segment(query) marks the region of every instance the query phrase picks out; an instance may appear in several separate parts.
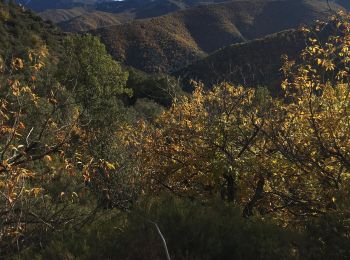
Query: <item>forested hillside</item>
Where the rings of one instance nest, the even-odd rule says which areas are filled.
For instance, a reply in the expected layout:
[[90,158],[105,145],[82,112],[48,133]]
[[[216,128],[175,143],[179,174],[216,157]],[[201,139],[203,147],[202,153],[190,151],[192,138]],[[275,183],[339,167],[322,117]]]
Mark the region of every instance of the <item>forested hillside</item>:
[[[93,12],[85,13],[78,16],[71,18],[69,21],[61,22],[57,25],[62,28],[64,31],[75,32],[79,31],[80,32],[87,31],[104,27],[121,24],[126,19],[124,18],[113,14],[107,13],[102,13],[98,11]],[[51,13],[48,15],[52,15]]]
[[[164,48],[174,43],[164,57],[150,52],[138,61],[153,59],[147,66],[158,66],[158,71],[175,69],[186,81],[202,79],[204,83],[192,81],[188,92],[183,91],[180,79],[163,73],[150,74],[116,60],[99,38],[90,34],[64,33],[50,22],[45,22],[35,14],[11,2],[0,1],[0,160],[0,259],[7,259],[218,259],[308,259],[349,259],[350,255],[350,113],[350,15],[344,12],[335,13],[323,21],[310,21],[329,12],[314,1],[296,1],[286,9],[277,8],[282,2],[257,1],[253,12],[246,1],[196,7],[169,15],[110,28],[110,35],[121,46],[128,46],[124,39],[136,39],[147,49],[150,43],[161,43]],[[181,69],[191,55],[198,57],[237,37],[237,43],[216,51],[210,56]],[[266,35],[274,23],[276,30],[288,26],[298,27],[247,42],[245,40]],[[280,20],[301,7],[303,12],[293,12],[294,18],[284,24]],[[203,20],[212,21],[213,28],[204,32]],[[183,52],[170,53],[179,41],[183,46]],[[296,21],[305,21],[311,25],[299,25]]]
[[205,86],[210,86],[224,81],[246,86],[265,86],[269,88],[272,93],[277,94],[280,90],[280,85],[283,78],[283,73],[280,69],[283,64],[282,56],[287,55],[293,59],[296,59],[301,50],[305,48],[307,44],[307,40],[302,33],[296,30],[288,30],[267,36],[263,38],[243,43],[236,44],[225,47],[203,59],[197,61],[183,69],[174,72],[174,75],[181,78],[183,84],[186,89],[192,89],[191,81],[193,80],[204,83]]
[[14,6],[11,8],[2,5],[0,12],[0,31],[1,35],[0,42],[0,54],[5,57],[12,56],[21,55],[28,50],[38,48],[44,44],[50,46],[51,50],[57,51],[62,40],[63,33],[50,23],[44,21],[39,17],[30,11],[28,10],[24,11]]
[[84,7],[84,6],[88,5],[92,5],[98,2],[98,0],[58,0],[54,1],[40,0],[29,0],[31,1],[23,0],[19,0],[15,2],[24,5],[28,8],[32,9],[34,11],[38,12],[50,9],[69,9],[73,7],[80,6]]
[[[158,16],[185,9],[193,6],[223,2],[227,2],[227,0],[161,0],[141,0],[113,1],[59,1],[55,4],[48,5],[45,1],[39,0],[35,1],[32,1],[27,4],[27,8],[32,8],[36,11],[39,11],[41,16],[45,19],[49,19],[54,21],[57,23],[65,22],[69,24],[69,28],[79,30],[79,27],[74,27],[74,20],[70,21],[73,17],[76,20],[80,20],[80,15],[82,15],[91,21],[97,19],[101,19],[103,15],[123,18],[122,21],[129,21],[129,20],[146,18]],[[75,11],[79,8],[80,14]],[[64,14],[70,13],[69,17]],[[95,17],[98,13],[100,17]],[[77,22],[81,23],[84,21],[79,21]]]
[[147,72],[171,72],[179,69],[218,49],[231,44],[244,42],[286,29],[297,27],[301,24],[309,24],[318,19],[325,19],[331,14],[327,4],[316,0],[298,1],[265,1],[254,0],[250,1],[235,1],[221,4],[202,6],[157,18],[133,22],[117,26],[111,26],[90,32],[94,34],[100,36],[111,54],[118,60]]
[[[92,29],[106,25],[107,24],[99,24],[97,21],[103,19],[103,16],[113,17],[119,21],[124,22],[136,19],[141,19],[159,16],[178,11],[183,10],[200,5],[205,5],[228,2],[239,2],[243,0],[147,0],[105,1],[83,0],[71,1],[73,0],[57,1],[52,2],[40,0],[24,1],[18,1],[27,7],[39,12],[44,19],[48,19],[56,23],[63,23],[65,29],[78,31]],[[347,0],[329,0],[330,8],[335,9],[337,8],[334,3],[346,8],[350,8],[349,4]],[[318,5],[327,2],[326,0],[318,0]],[[296,2],[292,0],[278,0],[276,1]],[[109,25],[116,24],[111,19]],[[264,2],[268,2],[272,0],[260,0]]]
[[[30,2],[26,6],[40,12],[40,16],[46,20],[50,20],[58,24],[66,30],[73,31],[85,31],[95,29],[106,26],[122,23],[136,19],[140,19],[159,16],[198,5],[227,2],[227,0],[186,1],[180,0],[173,0],[169,1],[161,0],[150,0],[104,1],[66,1],[65,3],[59,2],[53,5],[49,5],[42,1],[39,0]],[[105,16],[111,18],[103,23],[98,21],[104,20]]]

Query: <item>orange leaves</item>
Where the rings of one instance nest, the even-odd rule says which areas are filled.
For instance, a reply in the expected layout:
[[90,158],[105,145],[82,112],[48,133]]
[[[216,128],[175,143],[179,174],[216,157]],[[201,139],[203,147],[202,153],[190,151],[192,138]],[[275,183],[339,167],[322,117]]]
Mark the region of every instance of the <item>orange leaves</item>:
[[[135,162],[145,181],[144,186],[155,192],[164,185],[171,187],[174,191],[194,196],[203,196],[207,192],[203,187],[213,190],[219,190],[222,180],[222,175],[228,173],[225,171],[235,171],[246,163],[247,157],[237,158],[242,151],[244,146],[250,146],[244,138],[252,134],[254,130],[253,124],[262,124],[255,114],[260,110],[252,108],[255,97],[255,91],[251,89],[245,89],[241,87],[235,87],[229,84],[224,83],[214,87],[212,91],[204,91],[201,85],[197,86],[192,97],[185,97],[174,102],[170,110],[165,112],[156,119],[156,126],[142,124],[132,127],[122,127],[128,131],[124,134],[129,137],[125,144],[132,148]],[[250,145],[254,146],[255,139]],[[251,150],[260,150],[251,148]]]
[[[125,145],[131,149],[136,171],[141,174],[144,186],[156,192],[165,187],[177,193],[198,197],[212,196],[213,191],[217,192],[225,187],[225,175],[234,178],[236,189],[235,202],[246,203],[250,200],[259,179],[264,178],[264,198],[260,203],[264,206],[264,210],[273,212],[288,208],[281,216],[291,216],[289,209],[306,214],[319,214],[315,209],[324,210],[336,191],[349,188],[341,185],[349,182],[350,125],[349,64],[350,58],[349,47],[349,34],[339,34],[329,38],[326,43],[322,43],[314,35],[309,39],[310,45],[303,52],[298,63],[284,58],[285,62],[282,70],[287,76],[282,86],[287,98],[283,100],[273,100],[267,95],[260,97],[258,90],[246,89],[225,83],[213,87],[211,91],[204,91],[202,85],[197,85],[192,97],[188,97],[175,101],[170,109],[158,117],[154,125],[142,124],[124,127]],[[317,30],[321,31],[324,24],[320,24]],[[341,26],[346,31],[347,23]],[[311,34],[311,30],[304,31]]]
[[333,71],[335,68],[335,64],[330,60],[325,59],[323,60],[319,58],[317,60],[317,64],[325,68],[326,71]]
[[24,65],[24,64],[23,60],[19,58],[15,58],[14,60],[13,58],[11,65],[12,69],[17,70],[23,69]]
[[109,163],[110,162],[105,162],[106,167],[110,170],[116,170],[116,168],[115,164]]
[[[45,46],[41,46],[40,49],[36,50],[32,50],[28,52],[28,59],[30,64],[30,68],[34,71],[32,72],[37,72],[43,69],[45,66],[44,58],[45,58],[49,55],[47,47],[44,45]],[[32,81],[35,81],[37,79],[35,78],[37,77],[33,76],[31,77]]]
[[[289,82],[285,82],[282,86],[286,91],[286,94],[291,96],[297,89],[300,90],[307,88],[317,90],[321,90],[327,82],[341,81],[342,82],[349,82],[349,69],[350,57],[349,44],[350,28],[348,20],[350,16],[343,14],[339,16],[334,16],[329,23],[318,23],[314,28],[302,30],[305,32],[308,39],[308,46],[301,54],[301,61],[298,65],[292,64],[287,60],[285,60],[285,64],[282,69],[288,77]],[[320,33],[326,27],[330,34],[327,40],[324,40]],[[332,28],[335,24],[338,29]]]
[[[310,44],[301,55],[301,61],[292,65],[287,61],[285,66],[288,77],[284,82],[282,86],[287,97],[286,102],[276,103],[266,129],[275,147],[283,157],[274,160],[272,171],[274,176],[282,176],[280,180],[275,177],[271,180],[279,190],[289,190],[286,194],[291,193],[302,201],[309,201],[309,205],[305,205],[311,211],[318,207],[321,211],[325,209],[334,194],[349,189],[344,183],[349,183],[348,155],[350,150],[349,136],[350,130],[350,115],[348,111],[350,106],[349,87],[349,64],[350,58],[349,47],[349,25],[348,21],[350,17],[345,17],[341,20],[335,17],[341,32],[335,30],[325,43],[317,39],[310,39]],[[298,208],[302,211],[306,208]],[[274,187],[270,185],[272,191]]]
[[37,188],[33,188],[31,189],[25,190],[25,192],[28,196],[32,196],[37,197],[43,193],[44,191],[44,189],[42,188],[35,187]]
[[[29,52],[28,57],[13,59],[8,65],[0,61],[0,72],[1,76],[0,91],[0,188],[0,198],[1,212],[4,212],[3,219],[7,218],[9,224],[0,226],[0,243],[5,230],[14,230],[24,232],[29,220],[22,211],[30,209],[36,211],[37,202],[41,199],[46,201],[50,199],[48,187],[52,186],[52,180],[62,173],[71,177],[78,171],[70,158],[65,158],[65,152],[69,147],[70,136],[80,131],[75,122],[71,118],[77,119],[79,115],[73,113],[72,109],[63,102],[59,101],[58,96],[62,99],[67,96],[65,89],[50,81],[46,81],[45,89],[40,88],[46,74],[42,73],[45,63],[44,57],[48,54],[46,48]],[[64,115],[59,114],[55,107],[60,103]],[[17,234],[10,234],[8,238],[12,239]]]
[[45,155],[43,159],[47,162],[52,162],[52,157],[49,155]]

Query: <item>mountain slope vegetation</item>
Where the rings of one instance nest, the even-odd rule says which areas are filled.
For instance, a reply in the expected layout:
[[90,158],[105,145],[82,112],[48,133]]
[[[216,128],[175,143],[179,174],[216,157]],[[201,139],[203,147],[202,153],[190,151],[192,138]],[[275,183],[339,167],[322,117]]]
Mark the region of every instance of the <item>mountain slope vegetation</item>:
[[95,12],[85,12],[80,15],[77,16],[72,18],[67,21],[58,23],[57,25],[65,31],[70,32],[82,32],[108,26],[121,24],[120,20],[125,20],[116,15],[108,13],[104,13],[97,11],[93,11]]
[[[50,2],[39,0],[29,1],[31,2],[19,1],[36,11],[40,12],[40,16],[56,23],[63,23],[62,25],[65,30],[75,31],[90,30],[100,27],[113,25],[137,19],[141,19],[155,17],[201,5],[207,5],[228,2],[238,2],[242,0],[141,0],[107,1],[98,1],[92,0],[88,1],[78,0],[74,1],[70,0],[65,0]],[[349,9],[350,5],[347,0],[330,0],[330,8],[336,9],[334,2],[343,7]],[[318,0],[319,4],[325,3],[327,0]],[[104,19],[104,16],[110,17],[108,23],[106,23],[107,19]],[[114,24],[112,17],[118,21]],[[103,24],[98,22],[104,20]],[[290,0],[279,0],[282,1],[292,1]],[[261,0],[266,2],[271,0]]]
[[88,11],[83,7],[73,7],[75,8],[63,9],[59,9],[61,8],[55,9],[51,9],[40,12],[40,16],[45,20],[49,20],[52,22],[58,24],[56,23],[66,22],[74,18],[84,14]]
[[[157,72],[162,71],[169,72],[177,70],[194,61],[218,49],[231,44],[244,42],[286,29],[297,27],[301,24],[309,24],[318,19],[326,19],[331,13],[326,3],[315,0],[287,1],[270,1],[252,0],[250,1],[235,1],[226,3],[201,6],[163,16],[100,29],[91,31],[94,35],[98,35],[106,45],[110,52],[116,59],[136,68],[149,72]],[[337,10],[341,6],[335,6]]]
[[[121,22],[126,22],[131,20],[159,16],[198,5],[225,2],[228,0],[184,0],[141,0],[113,1],[107,0],[103,1],[89,0],[63,0],[55,1],[33,0],[30,1],[20,0],[16,1],[28,8],[38,12],[43,19],[51,21],[58,24],[61,24],[64,29],[72,31],[81,31],[95,29],[101,27],[118,24]],[[109,19],[108,24],[107,22],[106,15]],[[98,22],[102,20],[105,22]]]
[[96,4],[96,9],[102,11],[114,13],[118,13],[129,12],[134,14],[134,19],[139,19],[158,16],[181,10],[187,9],[187,8],[199,5],[205,5],[219,3],[228,2],[231,0],[128,0],[126,1],[107,1],[100,3]]
[[37,12],[39,12],[50,9],[66,9],[73,8],[79,6],[85,6],[89,5],[90,6],[97,2],[99,0],[57,0],[53,1],[41,0],[29,0],[31,1],[25,0],[17,0],[16,2],[20,4],[25,5],[26,7],[31,9]]
[[52,50],[59,50],[61,44],[63,32],[51,23],[45,22],[39,17],[29,10],[25,10],[15,5],[10,6],[2,4],[0,11],[0,53],[5,59],[12,56],[21,55],[30,49],[34,49],[40,46],[45,45]]
[[[176,93],[177,81],[161,73],[157,77],[132,69],[128,71],[111,57],[98,37],[88,34],[62,33],[54,26],[21,7],[0,0],[0,27],[2,35],[0,48],[0,259],[214,259],[292,259],[349,259],[350,253],[350,119],[350,14],[333,15],[330,22],[318,22],[312,27],[304,26],[298,30],[288,30],[249,42],[240,42],[215,52],[209,59],[217,57],[232,70],[226,71],[213,59],[217,72],[238,75],[235,66],[248,64],[241,72],[241,78],[258,85],[246,87],[224,82],[211,86],[196,85],[193,93]],[[216,43],[205,36],[193,19],[183,24],[175,17],[170,24],[161,24],[168,20],[156,19],[167,32],[181,27],[187,31],[172,36],[205,55]],[[272,67],[283,49],[292,59],[284,58],[281,68],[284,76],[281,86],[281,95],[273,95],[259,82]],[[256,22],[265,22],[256,18],[239,25],[225,24],[229,19],[223,15],[219,25],[243,41],[249,40],[249,33]],[[153,40],[145,32],[141,21],[138,26],[145,40]],[[170,37],[164,32],[161,38],[165,47]],[[210,74],[205,62],[201,70]],[[134,106],[126,103],[130,98]],[[161,109],[155,102],[165,105]],[[269,75],[268,81],[276,75]]]
[[186,90],[191,88],[190,82],[192,80],[204,83],[207,87],[224,81],[247,86],[268,86],[274,93],[280,84],[283,75],[280,69],[283,63],[282,55],[287,55],[292,58],[296,57],[299,52],[306,46],[306,40],[302,33],[295,30],[288,30],[267,36],[263,38],[243,43],[235,44],[224,48],[203,59],[197,61],[183,69],[175,72],[174,75],[181,78]]

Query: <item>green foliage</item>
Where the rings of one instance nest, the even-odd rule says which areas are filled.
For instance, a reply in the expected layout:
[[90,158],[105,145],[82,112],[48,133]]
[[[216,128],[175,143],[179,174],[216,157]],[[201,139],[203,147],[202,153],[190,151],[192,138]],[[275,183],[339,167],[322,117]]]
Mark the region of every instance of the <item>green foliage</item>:
[[132,94],[130,90],[126,88],[126,83],[128,75],[121,67],[107,52],[104,45],[100,42],[98,38],[88,34],[86,35],[72,35],[66,38],[65,45],[65,52],[58,65],[59,69],[57,75],[58,80],[72,93],[76,105],[81,113],[80,121],[84,126],[85,133],[91,138],[86,152],[91,155],[108,160],[113,160],[116,154],[112,151],[112,147],[115,142],[115,138],[113,133],[117,128],[121,120],[125,120],[127,114],[121,100],[123,96]]
[[[91,226],[87,227],[80,233],[69,233],[61,237],[56,238],[52,243],[40,252],[35,254],[37,259],[47,259],[51,258],[70,259],[125,259],[164,259],[165,257],[162,241],[153,222],[157,224],[166,240],[169,251],[172,259],[295,259],[298,252],[297,246],[303,242],[303,236],[296,232],[292,232],[265,221],[242,218],[238,210],[229,205],[224,205],[218,201],[214,201],[206,205],[202,205],[191,201],[175,199],[170,197],[164,197],[160,199],[152,199],[144,201],[135,209],[129,213],[105,212],[103,217]],[[31,251],[28,257],[33,257]]]
[[49,46],[50,51],[59,52],[60,48],[60,42],[63,35],[61,31],[49,23],[45,22],[39,17],[34,14],[29,10],[25,10],[18,6],[13,4],[11,5],[4,3],[0,3],[0,54],[6,59],[11,59],[12,57],[21,56],[31,49],[35,49],[45,45]]
[[139,98],[141,99],[137,99],[136,102],[133,107],[138,114],[139,115],[146,120],[151,121],[154,119],[164,110],[162,106],[152,100],[145,98]]
[[350,213],[349,209],[350,203],[349,198],[349,194],[344,194],[345,196],[338,203],[338,209],[331,209],[325,214],[319,218],[310,220],[306,225],[306,230],[309,236],[313,241],[314,246],[313,250],[310,250],[309,255],[313,257],[313,259],[348,259],[350,254]]
[[132,94],[125,88],[128,75],[121,67],[117,62],[116,63],[107,52],[104,45],[100,42],[98,38],[88,34],[83,36],[74,35],[67,38],[65,45],[65,54],[63,59],[61,59],[59,66],[61,68],[59,76],[60,81],[74,94],[76,101],[89,116],[92,121],[92,125],[101,127],[101,124],[111,126],[110,124],[116,118],[120,104],[119,100],[122,94]]
[[240,210],[221,201],[211,201],[204,204],[200,204],[193,201],[166,196],[158,198],[149,198],[137,204],[133,210],[127,213],[114,210],[101,212],[96,221],[86,226],[79,232],[73,232],[69,230],[55,237],[47,246],[40,249],[35,247],[22,252],[20,259],[52,259],[165,259],[165,253],[161,238],[154,224],[158,225],[167,243],[168,249],[172,259],[289,259],[348,259],[350,247],[349,238],[348,215],[339,214],[334,211],[323,217],[309,222],[305,231],[301,231],[293,227],[286,228],[276,225],[272,220],[255,218],[243,218],[240,214]]
[[82,126],[82,135],[90,141],[81,144],[79,139],[74,142],[76,147],[82,150],[77,157],[77,162],[85,161],[89,163],[89,167],[84,167],[84,176],[86,184],[97,196],[100,207],[128,207],[138,192],[137,185],[130,184],[131,177],[128,170],[130,162],[125,155],[125,150],[120,144],[116,134],[123,122],[135,120],[135,111],[124,106],[122,100],[131,95],[133,91],[126,86],[128,74],[107,52],[104,46],[97,37],[87,34],[85,35],[72,35],[67,37],[64,45],[65,52],[58,65],[60,69],[57,74],[58,79],[70,92],[73,96],[75,105],[80,114],[79,122]]
[[162,106],[169,107],[174,99],[179,97],[184,94],[178,81],[174,78],[165,74],[159,74],[153,75],[147,74],[143,72],[132,68],[128,68],[129,73],[129,77],[127,83],[127,87],[133,90],[133,95],[131,101],[133,103],[140,98],[146,98],[154,101]]
[[[191,97],[184,96],[176,80],[166,75],[148,75],[129,68],[130,76],[107,52],[104,46],[97,38],[90,35],[69,35],[62,46],[49,43],[50,39],[45,37],[42,21],[31,13],[24,11],[15,5],[5,5],[0,2],[0,29],[6,32],[0,41],[4,47],[0,65],[0,193],[0,257],[8,256],[25,248],[18,257],[22,259],[164,259],[164,247],[157,229],[157,224],[166,240],[172,259],[347,259],[350,253],[349,196],[350,170],[349,113],[350,16],[334,17],[331,23],[336,29],[325,44],[311,37],[308,46],[297,61],[286,60],[282,70],[288,76],[283,84],[285,99],[272,98],[266,88],[249,89],[222,83],[207,92],[200,83]],[[26,59],[21,56],[9,60],[7,54],[28,53]],[[16,18],[25,23],[23,39]],[[318,32],[329,29],[328,24],[318,23]],[[161,196],[164,190],[173,192],[177,197]],[[125,107],[122,101],[133,103],[133,108]],[[305,35],[313,34],[309,29],[303,28]],[[135,95],[128,100],[132,89]]]
[[[0,155],[0,257],[4,257],[35,243],[44,243],[50,235],[64,228],[72,227],[82,221],[90,209],[80,204],[80,193],[84,187],[79,176],[71,163],[70,151],[74,150],[70,145],[72,136],[77,134],[79,128],[76,122],[77,115],[70,103],[69,94],[66,89],[56,82],[50,82],[50,78],[46,78],[45,62],[49,59],[47,49],[44,47],[38,50],[32,50],[24,58],[14,58],[8,67],[4,63],[0,63]],[[94,204],[92,199],[89,203],[90,207]]]
[[[85,188],[83,175],[85,171],[92,171],[102,163],[107,164],[101,158],[114,155],[109,148],[115,144],[114,133],[105,127],[114,127],[118,124],[119,112],[124,114],[120,96],[129,91],[124,90],[127,76],[105,51],[104,47],[97,39],[87,36],[73,36],[67,39],[65,47],[62,45],[63,35],[55,35],[55,29],[33,14],[13,4],[7,5],[0,3],[2,11],[0,25],[4,37],[0,39],[1,52],[0,65],[0,154],[0,189],[1,193],[0,228],[0,257],[7,256],[34,243],[45,244],[50,235],[59,233],[66,228],[72,230],[89,221],[93,215],[96,206],[101,204],[96,193],[92,194],[90,186]],[[75,84],[69,76],[77,76],[80,84]],[[99,167],[101,175],[105,175],[106,169]],[[91,126],[95,130],[87,133]],[[72,71],[78,75],[68,74]]]

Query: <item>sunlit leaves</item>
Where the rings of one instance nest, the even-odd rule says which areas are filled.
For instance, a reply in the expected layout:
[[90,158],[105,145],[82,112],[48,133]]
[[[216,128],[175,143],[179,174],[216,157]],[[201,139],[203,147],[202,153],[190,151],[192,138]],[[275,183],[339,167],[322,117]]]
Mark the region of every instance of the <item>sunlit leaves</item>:
[[[297,61],[291,61],[285,55],[282,70],[286,76],[281,86],[285,94],[283,98],[273,100],[263,91],[243,88],[224,83],[214,87],[211,91],[204,91],[201,85],[197,86],[192,96],[175,101],[171,109],[160,115],[153,126],[141,121],[137,127],[124,126],[123,136],[126,145],[132,149],[135,160],[135,170],[139,172],[145,187],[156,192],[161,189],[169,190],[179,195],[203,198],[220,194],[224,198],[228,197],[228,190],[230,186],[234,202],[245,208],[244,212],[249,216],[254,208],[261,214],[269,213],[284,222],[294,219],[301,219],[322,214],[330,207],[335,208],[337,194],[342,193],[349,187],[350,153],[350,123],[349,116],[350,98],[349,82],[350,42],[348,16],[333,17],[330,23],[317,23],[313,29],[303,28],[308,44]],[[330,37],[325,41],[316,36],[326,28],[331,31]]]
[[[326,42],[314,36],[317,32],[308,30],[304,32],[314,37],[309,37],[309,46],[301,53],[301,60],[297,63],[286,60],[283,70],[287,77],[282,86],[285,91],[285,101],[277,103],[271,114],[266,131],[275,147],[283,156],[272,170],[276,176],[284,176],[278,183],[274,182],[276,194],[280,197],[282,205],[289,204],[289,210],[294,216],[303,217],[310,215],[317,215],[327,211],[329,207],[336,207],[334,197],[348,189],[349,181],[349,139],[350,125],[348,109],[350,104],[349,95],[349,39],[348,16],[334,17],[332,21],[327,24],[318,25],[320,31],[324,29],[333,30]],[[337,24],[337,29],[332,28],[333,24]]]
[[[48,57],[47,48],[43,48],[29,52],[28,56],[13,59],[8,65],[3,64],[4,68],[1,72],[0,89],[0,209],[1,213],[0,220],[0,248],[8,249],[15,244],[19,245],[19,240],[30,227],[47,223],[42,219],[53,217],[48,215],[40,216],[44,211],[39,213],[34,205],[49,202],[50,196],[47,192],[48,187],[57,173],[68,172],[69,168],[64,168],[66,159],[63,150],[68,148],[71,135],[79,130],[76,124],[76,119],[71,114],[63,118],[59,115],[66,109],[64,102],[58,107],[57,99],[64,94],[64,89],[57,84],[50,86],[50,91],[44,90],[36,78],[42,78],[45,62]],[[51,229],[55,224],[52,218],[50,224]]]
[[[261,105],[268,96],[262,94],[258,99],[258,93],[252,89],[245,89],[241,87],[235,87],[224,83],[214,87],[212,91],[205,92],[201,85],[197,86],[191,98],[185,97],[175,102],[169,111],[164,112],[155,122],[155,128],[142,121],[136,129],[125,127],[124,137],[125,143],[133,148],[135,157],[140,162],[137,166],[142,175],[145,186],[154,191],[165,187],[173,192],[187,196],[197,196],[201,197],[220,193],[226,198],[228,192],[237,194],[226,199],[241,201],[247,201],[256,180],[256,173],[249,174],[244,168],[252,162],[256,156],[264,150],[263,140],[256,141],[263,121],[257,114],[263,115]],[[243,192],[243,187],[250,182],[248,189]],[[235,187],[226,182],[233,182]]]

